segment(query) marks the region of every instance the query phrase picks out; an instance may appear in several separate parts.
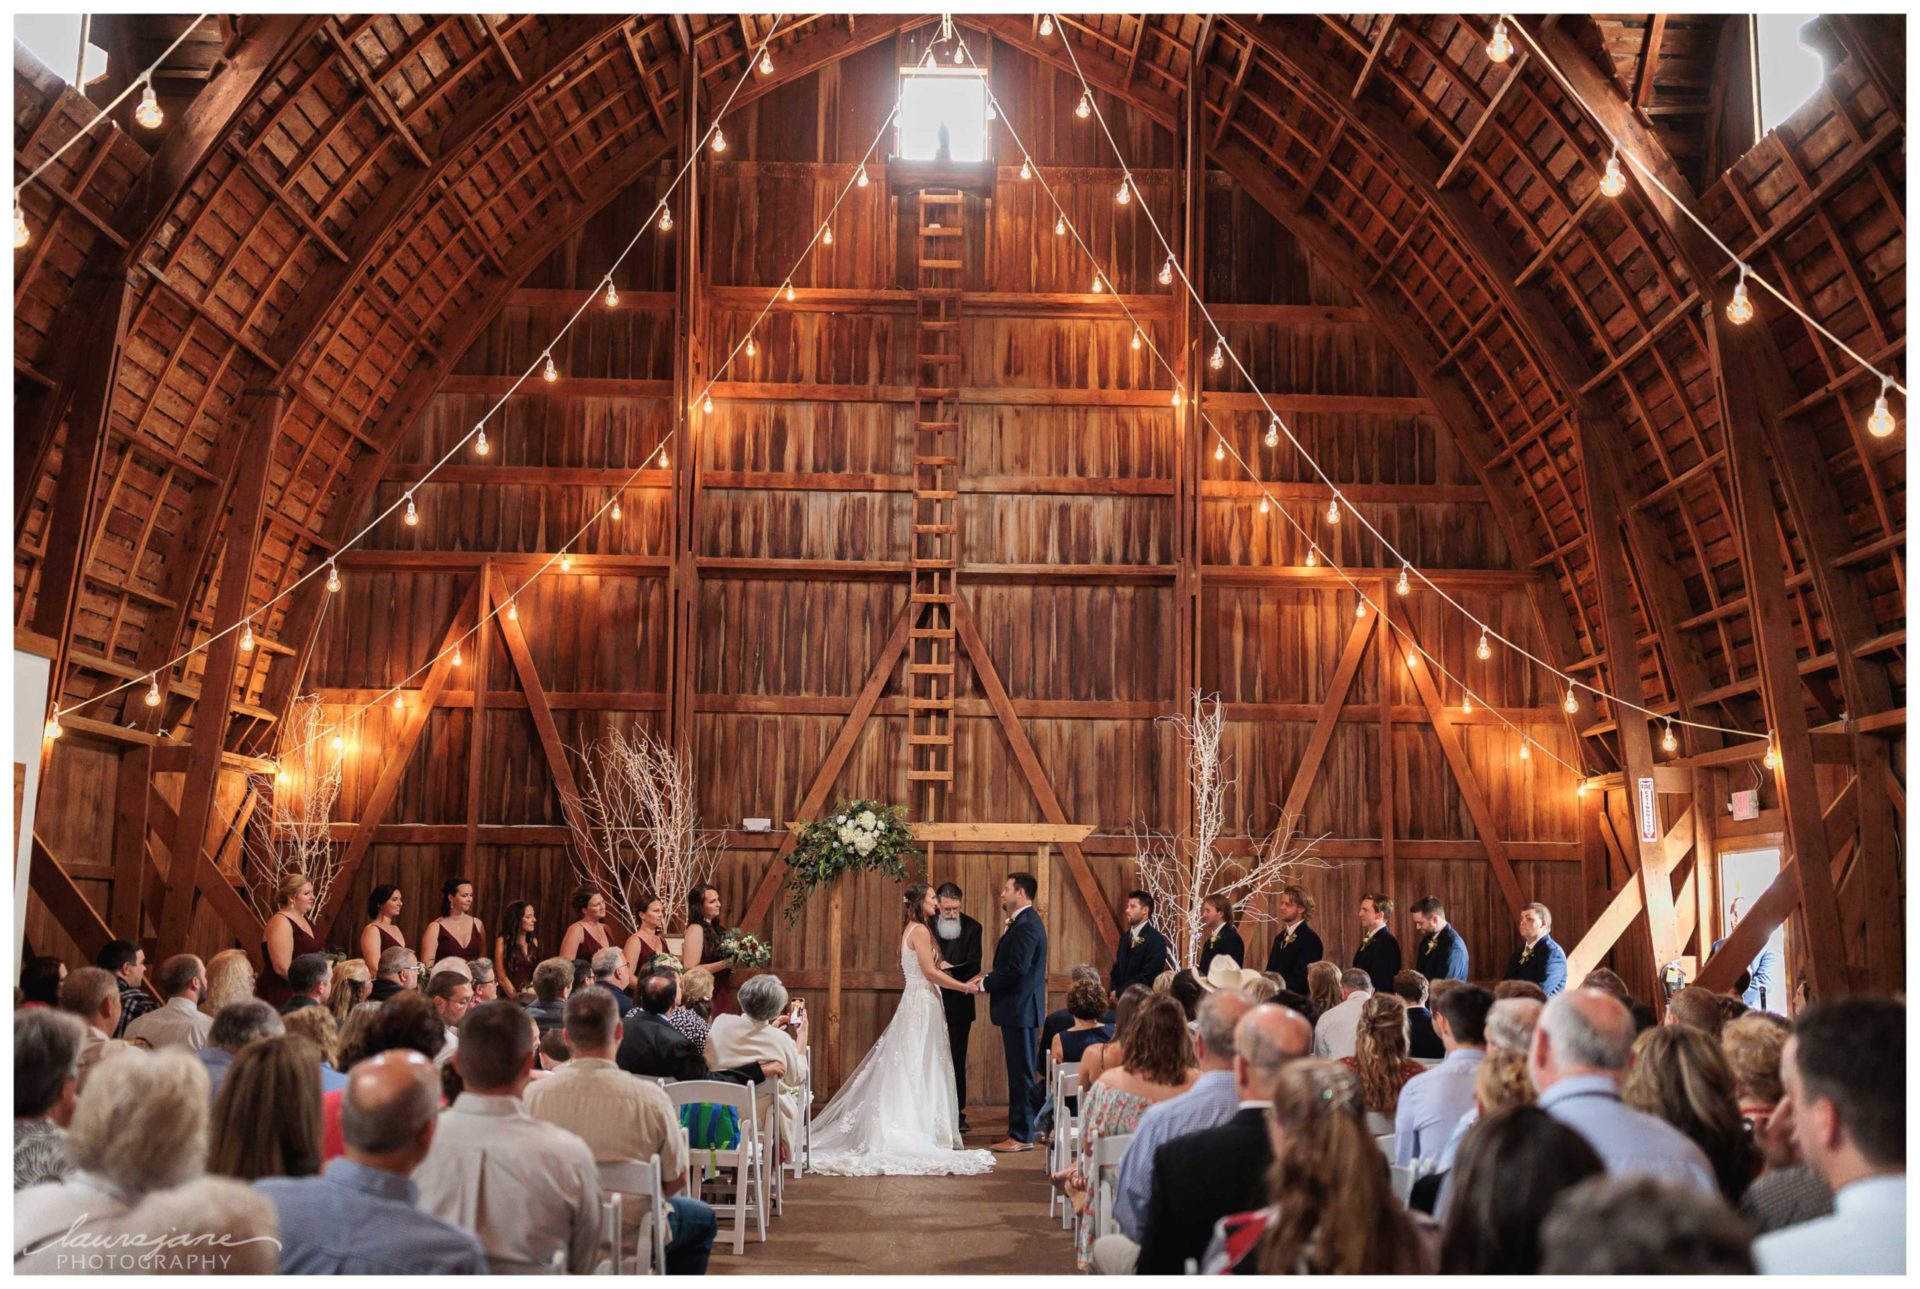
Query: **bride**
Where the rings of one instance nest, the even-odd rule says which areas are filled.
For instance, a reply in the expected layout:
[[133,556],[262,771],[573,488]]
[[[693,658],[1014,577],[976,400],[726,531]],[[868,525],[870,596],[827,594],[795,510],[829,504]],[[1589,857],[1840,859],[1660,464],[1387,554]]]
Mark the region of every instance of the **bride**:
[[963,1150],[957,1126],[957,1098],[943,1010],[937,986],[960,990],[962,983],[939,969],[928,922],[937,906],[929,885],[914,882],[905,892],[906,925],[900,946],[904,986],[898,1009],[889,1025],[813,1124],[812,1169],[828,1175],[889,1175],[983,1174],[993,1168],[993,1156],[986,1150]]

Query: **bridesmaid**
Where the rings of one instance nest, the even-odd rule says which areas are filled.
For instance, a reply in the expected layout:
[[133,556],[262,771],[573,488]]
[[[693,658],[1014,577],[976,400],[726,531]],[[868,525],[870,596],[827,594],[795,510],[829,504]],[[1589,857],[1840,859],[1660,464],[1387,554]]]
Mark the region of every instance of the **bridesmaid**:
[[502,932],[496,939],[494,962],[500,986],[500,997],[511,999],[517,998],[521,990],[531,984],[534,969],[540,960],[539,940],[536,934],[537,916],[534,904],[527,901],[515,901],[508,906],[501,924]]
[[609,946],[611,933],[606,924],[607,901],[599,891],[591,887],[582,887],[573,892],[570,903],[578,918],[565,930],[558,956],[588,963],[594,955]]
[[277,1009],[290,1000],[292,995],[287,973],[293,960],[303,955],[324,952],[324,943],[316,934],[308,919],[315,902],[314,886],[304,873],[292,872],[282,879],[276,891],[276,911],[266,923],[262,945],[264,969],[256,985],[256,995]]
[[688,919],[682,956],[686,967],[705,966],[715,979],[711,1010],[714,1015],[738,1014],[732,982],[732,965],[719,957],[721,897],[716,887],[702,883],[689,892]]
[[445,957],[454,957],[469,961],[486,955],[484,929],[480,920],[472,916],[474,896],[471,880],[455,875],[442,883],[443,907],[441,916],[427,926],[419,956],[423,965],[428,967]]
[[648,899],[640,914],[640,924],[626,942],[623,950],[632,980],[639,981],[645,965],[657,955],[666,952],[664,903],[658,896]]
[[361,932],[359,941],[361,956],[367,965],[370,979],[379,977],[379,957],[388,948],[406,946],[405,934],[397,927],[397,919],[403,907],[403,898],[399,887],[383,883],[375,885],[369,897],[367,907],[370,920]]

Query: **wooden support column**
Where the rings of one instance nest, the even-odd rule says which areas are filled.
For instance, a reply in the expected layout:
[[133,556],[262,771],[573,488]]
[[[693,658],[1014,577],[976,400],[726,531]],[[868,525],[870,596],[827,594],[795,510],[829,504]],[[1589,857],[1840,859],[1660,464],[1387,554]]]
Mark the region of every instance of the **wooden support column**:
[[[693,746],[695,667],[700,574],[696,561],[701,468],[707,430],[717,416],[729,414],[731,405],[722,405],[713,416],[696,412],[694,404],[704,382],[702,247],[701,234],[711,216],[700,204],[701,177],[716,163],[709,154],[687,167],[679,189],[678,244],[675,248],[675,322],[672,424],[676,430],[669,455],[673,489],[672,540],[669,598],[671,617],[667,630],[666,739],[685,764],[691,764]],[[680,155],[682,159],[696,155],[703,129],[697,57],[690,44],[683,57]]]
[[238,626],[249,616],[251,584],[264,524],[267,490],[286,398],[277,391],[248,391],[252,401],[248,452],[244,453],[228,525],[213,625],[216,637],[206,651],[207,660],[195,709],[187,772],[170,849],[172,857],[157,944],[162,957],[185,950],[196,888],[202,882],[225,883],[201,854],[213,807],[240,655]]
[[1371,589],[1375,610],[1383,617],[1378,637],[1379,757],[1378,822],[1381,840],[1381,890],[1391,899],[1396,899],[1395,811],[1396,791],[1392,749],[1394,677],[1397,663],[1405,665],[1396,635],[1392,629],[1393,617],[1392,593],[1383,579]]
[[135,746],[121,755],[115,796],[114,855],[114,878],[108,906],[108,924],[121,930],[123,937],[138,942],[144,939],[141,916],[146,889],[145,880],[148,863],[146,847],[149,824],[148,798],[152,772],[152,748]]
[[484,792],[485,736],[492,655],[492,624],[487,611],[492,602],[493,565],[489,562],[481,565],[476,584],[478,624],[471,640],[471,653],[467,660],[473,693],[470,719],[463,847],[463,871],[470,873],[477,871],[481,806]]
[[[1176,569],[1173,596],[1174,645],[1172,711],[1185,711],[1193,691],[1204,684],[1201,654],[1201,627],[1204,589],[1201,572],[1205,427],[1200,418],[1203,370],[1197,361],[1201,320],[1192,297],[1175,278],[1175,332],[1167,351],[1185,398],[1172,423],[1177,445],[1174,457],[1174,554]],[[1207,41],[1198,41],[1184,101],[1185,115],[1180,138],[1179,231],[1182,267],[1195,285],[1203,283],[1205,174],[1204,111],[1199,87],[1205,71],[1199,56]],[[1192,835],[1195,805],[1177,758],[1168,758],[1166,796],[1174,805],[1173,833],[1182,836]]]

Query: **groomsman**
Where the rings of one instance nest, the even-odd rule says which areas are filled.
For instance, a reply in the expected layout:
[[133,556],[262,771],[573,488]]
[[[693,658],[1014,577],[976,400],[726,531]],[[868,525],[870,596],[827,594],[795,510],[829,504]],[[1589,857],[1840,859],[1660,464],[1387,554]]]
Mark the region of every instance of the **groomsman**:
[[1394,907],[1388,895],[1370,893],[1362,897],[1359,910],[1359,921],[1363,936],[1353,956],[1352,967],[1368,973],[1376,993],[1392,993],[1394,976],[1401,970],[1402,959],[1400,945],[1386,926]]
[[1232,901],[1226,895],[1214,894],[1206,897],[1201,908],[1202,946],[1196,973],[1204,977],[1215,956],[1224,956],[1239,966],[1246,967],[1244,941],[1232,924]]
[[1551,913],[1545,904],[1536,902],[1524,906],[1517,921],[1523,945],[1511,956],[1504,979],[1530,981],[1538,985],[1551,997],[1566,988],[1567,964],[1564,950],[1550,937]]
[[1469,954],[1463,939],[1447,920],[1445,908],[1437,897],[1429,895],[1414,903],[1411,908],[1412,924],[1419,937],[1414,968],[1430,982],[1439,979],[1467,980],[1469,973]]
[[1300,886],[1296,884],[1283,887],[1276,901],[1276,912],[1279,922],[1270,950],[1265,970],[1282,975],[1288,990],[1301,995],[1308,994],[1307,974],[1310,965],[1324,959],[1323,941],[1308,923],[1314,911],[1316,901]]
[[1125,929],[1118,947],[1110,976],[1110,987],[1116,998],[1131,984],[1138,983],[1151,987],[1156,979],[1171,963],[1168,942],[1163,933],[1150,922],[1154,904],[1151,894],[1136,889],[1128,894],[1124,908]]
[[[983,956],[981,923],[960,911],[964,893],[956,884],[943,882],[936,891],[937,915],[932,929],[940,968],[964,983],[980,974]],[[960,1132],[971,1130],[966,1117],[968,1041],[977,1015],[977,993],[942,988],[941,992],[956,1085]]]

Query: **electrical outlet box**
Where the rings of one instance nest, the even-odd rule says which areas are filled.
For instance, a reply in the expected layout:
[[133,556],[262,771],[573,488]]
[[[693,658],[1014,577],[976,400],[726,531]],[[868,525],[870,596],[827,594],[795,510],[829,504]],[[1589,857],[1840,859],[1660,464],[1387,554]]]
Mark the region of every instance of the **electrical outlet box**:
[[1754,790],[1740,790],[1732,793],[1729,807],[1733,821],[1745,822],[1756,819],[1759,814],[1759,805],[1758,792]]
[[765,833],[771,831],[771,818],[745,818],[742,822],[743,830],[750,833]]

